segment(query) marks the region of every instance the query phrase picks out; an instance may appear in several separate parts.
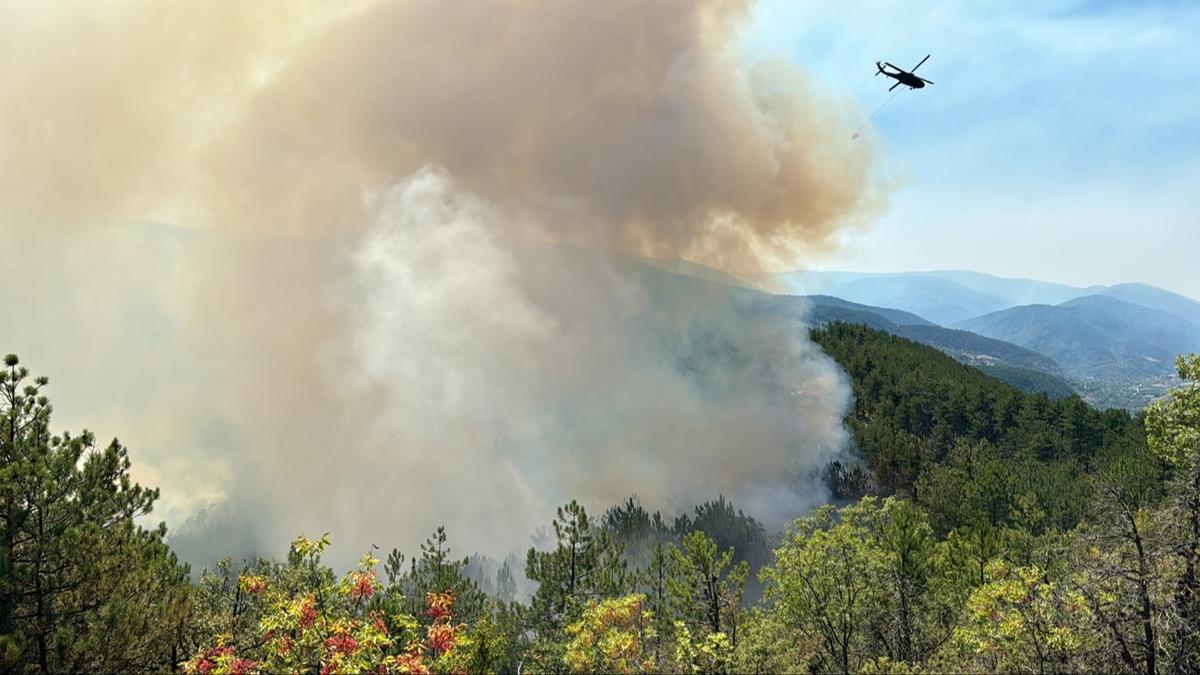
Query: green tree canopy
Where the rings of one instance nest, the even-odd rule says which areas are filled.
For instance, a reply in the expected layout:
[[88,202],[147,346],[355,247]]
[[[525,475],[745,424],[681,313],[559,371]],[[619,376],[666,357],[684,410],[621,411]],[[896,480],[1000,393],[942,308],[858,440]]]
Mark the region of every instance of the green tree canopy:
[[30,378],[16,356],[8,355],[0,372],[0,658],[7,665],[45,672],[109,671],[173,666],[179,645],[178,616],[188,599],[187,571],[164,544],[165,525],[148,531],[135,520],[150,513],[159,493],[132,482],[127,451],[116,439],[100,450],[91,432],[54,434],[50,431],[52,407],[44,393],[48,378]]

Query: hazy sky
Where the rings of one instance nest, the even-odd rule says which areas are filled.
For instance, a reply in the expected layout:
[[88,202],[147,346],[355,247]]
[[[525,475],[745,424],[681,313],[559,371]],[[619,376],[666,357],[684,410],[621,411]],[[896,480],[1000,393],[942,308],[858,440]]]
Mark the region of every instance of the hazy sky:
[[965,269],[1081,285],[1140,280],[1200,298],[1200,218],[1200,129],[1200,2],[947,2],[762,0],[745,45],[752,54],[782,53],[804,64],[821,83],[850,91],[866,115],[886,100],[891,80],[873,76],[876,59],[910,68],[929,52],[933,57],[917,72],[937,84],[924,90],[904,91],[876,117],[871,130],[882,144],[889,169],[900,183],[887,212],[868,232],[850,238],[840,255],[816,263],[820,268],[889,271],[921,269]]

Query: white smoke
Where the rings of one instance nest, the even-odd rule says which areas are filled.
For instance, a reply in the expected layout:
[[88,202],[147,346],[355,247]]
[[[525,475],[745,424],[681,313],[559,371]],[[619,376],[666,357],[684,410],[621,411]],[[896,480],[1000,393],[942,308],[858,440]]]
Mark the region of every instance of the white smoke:
[[578,250],[506,239],[516,216],[460,190],[446,172],[423,169],[382,196],[375,219],[352,254],[351,270],[337,299],[346,320],[345,340],[329,353],[342,378],[340,401],[353,403],[325,421],[338,427],[339,447],[297,446],[291,454],[269,454],[279,465],[263,467],[267,474],[290,476],[286,520],[292,528],[335,527],[353,539],[390,530],[410,544],[434,525],[444,524],[481,550],[500,552],[527,539],[560,502],[573,498],[601,507],[636,493],[647,506],[672,510],[723,494],[750,504],[754,512],[778,523],[825,497],[816,474],[845,444],[841,422],[849,392],[835,366],[809,343],[797,322],[763,317],[751,294],[659,273]]

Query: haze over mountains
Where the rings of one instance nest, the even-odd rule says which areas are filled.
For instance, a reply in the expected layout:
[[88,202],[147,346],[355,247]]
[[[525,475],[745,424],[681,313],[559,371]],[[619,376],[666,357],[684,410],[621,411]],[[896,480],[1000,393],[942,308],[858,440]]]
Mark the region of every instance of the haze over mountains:
[[[802,272],[756,277],[755,282],[779,291],[808,296],[818,307],[813,317],[832,319],[830,307],[852,301],[858,314],[871,311],[898,324],[888,331],[934,346],[971,365],[994,368],[998,377],[1013,368],[1034,371],[1066,383],[1093,405],[1139,408],[1163,393],[1174,381],[1174,359],[1178,353],[1200,350],[1200,302],[1161,288],[1135,283],[1080,288],[1038,280],[1006,278],[968,271],[933,271],[904,273]],[[1061,393],[1048,378],[1037,380],[1048,394]],[[897,309],[928,321],[896,320]],[[1017,373],[1013,383],[1027,380],[1029,372]],[[1027,358],[1030,353],[1040,356],[1043,361]]]
[[1110,287],[1094,286],[1083,288],[1036,280],[1001,277],[969,271],[929,271],[894,273],[830,272],[816,271],[765,275],[755,278],[756,282],[795,294],[827,294],[869,305],[904,309],[943,325],[1019,305],[1036,304],[1056,305],[1086,295],[1105,294],[1156,308],[1195,306],[1199,310],[1200,304],[1174,293],[1142,284],[1122,284]]
[[1057,305],[1036,304],[1013,307],[956,323],[956,327],[1031,348],[1052,358],[1068,371],[1087,376],[1103,376],[1110,373],[1133,376],[1157,373],[1172,367],[1176,354],[1194,349],[1200,339],[1200,327],[1172,313],[1127,302],[1104,295],[1088,295]]

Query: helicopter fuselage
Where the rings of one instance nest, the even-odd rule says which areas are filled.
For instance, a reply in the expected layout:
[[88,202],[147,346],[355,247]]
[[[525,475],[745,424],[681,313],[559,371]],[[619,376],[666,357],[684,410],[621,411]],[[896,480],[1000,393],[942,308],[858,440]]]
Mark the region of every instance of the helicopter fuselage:
[[919,78],[909,73],[900,73],[894,74],[885,72],[886,75],[911,88],[918,89],[925,87],[925,83]]
[[[919,76],[916,76],[914,72],[904,70],[897,67],[890,63],[877,62],[877,74],[882,74],[912,89],[920,89],[931,83]],[[918,66],[924,63],[924,58]]]

